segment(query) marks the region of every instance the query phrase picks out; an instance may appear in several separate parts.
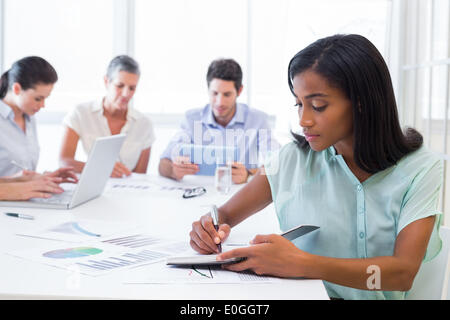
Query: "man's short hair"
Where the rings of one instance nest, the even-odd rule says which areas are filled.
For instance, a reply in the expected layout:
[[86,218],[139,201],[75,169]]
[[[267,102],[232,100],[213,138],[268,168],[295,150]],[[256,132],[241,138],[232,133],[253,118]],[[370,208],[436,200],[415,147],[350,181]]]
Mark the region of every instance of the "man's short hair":
[[241,88],[242,84],[242,80],[243,76],[241,67],[235,60],[231,59],[217,59],[212,61],[208,68],[207,77],[207,83],[209,88],[210,83],[214,78],[229,81],[233,81],[237,92]]

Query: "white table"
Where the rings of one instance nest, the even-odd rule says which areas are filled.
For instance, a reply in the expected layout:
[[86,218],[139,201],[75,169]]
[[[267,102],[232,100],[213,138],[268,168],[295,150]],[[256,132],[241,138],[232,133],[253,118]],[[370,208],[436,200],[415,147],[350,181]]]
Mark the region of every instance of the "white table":
[[[132,285],[122,283],[131,272],[145,272],[145,266],[119,271],[96,277],[81,275],[78,287],[68,285],[71,275],[69,271],[4,254],[6,250],[28,248],[38,242],[53,241],[16,236],[15,233],[36,229],[36,225],[42,226],[55,224],[76,219],[92,219],[137,224],[145,228],[148,233],[157,236],[166,236],[188,242],[192,223],[209,210],[203,206],[214,203],[219,205],[227,200],[240,186],[233,186],[231,194],[227,196],[220,195],[213,189],[213,179],[209,177],[187,177],[180,183],[156,176],[139,176],[164,185],[171,184],[185,186],[198,185],[206,187],[207,194],[195,198],[183,199],[180,191],[169,191],[155,195],[150,192],[120,192],[108,190],[100,197],[71,210],[30,209],[16,208],[0,208],[0,212],[12,211],[30,214],[37,218],[33,221],[8,217],[0,215],[0,299],[169,299],[173,300],[188,299],[200,300],[221,299],[259,300],[264,299],[329,299],[321,280],[298,280],[284,279],[278,283],[232,284],[150,284]],[[229,241],[248,242],[257,234],[279,233],[278,225],[273,204],[232,229]]]

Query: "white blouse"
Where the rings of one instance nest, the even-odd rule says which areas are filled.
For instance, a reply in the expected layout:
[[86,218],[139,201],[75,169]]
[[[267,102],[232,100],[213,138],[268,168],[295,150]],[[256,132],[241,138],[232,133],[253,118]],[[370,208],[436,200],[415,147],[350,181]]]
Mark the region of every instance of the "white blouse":
[[[81,104],[75,107],[63,120],[63,124],[74,130],[79,136],[84,150],[88,155],[96,138],[108,136],[112,135],[106,118],[103,114],[103,99],[98,101],[93,101]],[[125,166],[131,170],[135,168],[139,159],[141,152],[151,146],[155,140],[154,128],[150,119],[142,113],[130,107],[127,113],[127,120],[125,124],[121,129],[121,133],[126,134],[126,138],[120,152],[119,159]]]

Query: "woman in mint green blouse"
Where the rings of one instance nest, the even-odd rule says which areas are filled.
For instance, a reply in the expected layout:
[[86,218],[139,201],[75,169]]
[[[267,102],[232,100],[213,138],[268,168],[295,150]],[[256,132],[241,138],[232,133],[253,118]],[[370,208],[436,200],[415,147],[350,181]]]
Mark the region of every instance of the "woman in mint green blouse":
[[410,288],[422,262],[432,259],[441,249],[439,230],[441,214],[437,209],[444,168],[438,157],[422,146],[422,136],[414,129],[401,130],[389,71],[380,53],[370,41],[360,35],[338,35],[318,40],[295,55],[289,65],[288,75],[290,88],[296,100],[300,122],[304,135],[294,135],[295,141],[286,145],[268,160],[257,176],[219,209],[219,231],[215,230],[209,213],[194,223],[191,233],[191,247],[204,254],[217,252],[217,244],[228,238],[231,228],[274,201],[281,230],[285,231],[301,224],[317,225],[321,228],[291,242],[278,235],[256,235],[250,247],[237,249],[220,254],[217,258],[247,257],[244,261],[226,266],[228,270],[240,271],[249,269],[257,273],[285,277],[300,277],[322,279],[330,297],[349,299],[402,299]]

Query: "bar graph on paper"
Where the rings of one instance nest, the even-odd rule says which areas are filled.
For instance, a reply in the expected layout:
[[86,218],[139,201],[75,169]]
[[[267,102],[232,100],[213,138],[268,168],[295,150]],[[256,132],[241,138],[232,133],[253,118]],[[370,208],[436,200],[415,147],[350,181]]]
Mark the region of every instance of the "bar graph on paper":
[[[17,251],[15,250],[8,253],[14,256],[39,262],[44,264],[66,269],[75,267],[80,273],[88,275],[96,276],[115,271],[123,270],[129,268],[134,268],[163,261],[168,257],[176,254],[184,252],[189,248],[189,244],[184,241],[183,242],[160,238],[144,233],[124,233],[107,238],[99,237],[95,234],[87,230],[83,230],[87,237],[92,240],[78,243],[57,241],[51,243],[45,242],[37,242],[35,246]],[[73,224],[64,224],[58,226],[57,231],[61,230],[65,232],[75,232],[80,233],[80,230],[75,228]]]
[[74,265],[78,267],[82,273],[94,275],[116,270],[123,269],[129,267],[135,267],[161,261],[172,255],[184,252],[189,246],[184,242],[177,242],[155,237],[148,234],[133,234],[129,235],[117,236],[97,242],[105,249],[101,256],[91,256],[82,261],[77,261]]
[[97,259],[90,259],[83,262],[78,262],[74,264],[80,268],[80,272],[89,274],[102,272],[107,271],[111,271],[115,269],[126,267],[135,266],[146,264],[159,261],[170,255],[162,252],[153,251],[145,249],[137,252],[130,253],[130,252],[123,253],[117,256],[110,256]]
[[131,248],[138,248],[146,246],[160,244],[162,241],[162,239],[157,238],[147,235],[138,234],[136,235],[128,236],[111,239],[102,241],[104,243]]
[[169,241],[149,235],[145,234],[135,234],[135,235],[120,237],[112,238],[114,239],[103,240],[102,243],[122,247],[133,249],[147,247],[157,248],[159,250],[173,254],[176,254],[184,252],[189,248],[188,242],[177,242]]

